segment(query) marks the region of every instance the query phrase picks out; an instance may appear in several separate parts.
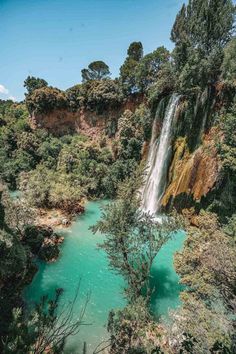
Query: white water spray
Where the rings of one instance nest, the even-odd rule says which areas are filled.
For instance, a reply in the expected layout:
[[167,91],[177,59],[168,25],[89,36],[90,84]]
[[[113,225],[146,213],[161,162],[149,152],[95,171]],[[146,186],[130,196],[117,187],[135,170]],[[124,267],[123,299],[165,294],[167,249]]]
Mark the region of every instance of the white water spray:
[[171,128],[173,120],[179,100],[179,96],[173,94],[166,109],[161,132],[160,136],[157,139],[157,123],[156,118],[153,124],[151,141],[149,151],[147,164],[148,168],[148,173],[145,184],[143,189],[142,198],[142,205],[141,207],[144,212],[154,215],[159,211],[161,204],[161,200],[166,186],[168,167],[169,157],[171,149]]

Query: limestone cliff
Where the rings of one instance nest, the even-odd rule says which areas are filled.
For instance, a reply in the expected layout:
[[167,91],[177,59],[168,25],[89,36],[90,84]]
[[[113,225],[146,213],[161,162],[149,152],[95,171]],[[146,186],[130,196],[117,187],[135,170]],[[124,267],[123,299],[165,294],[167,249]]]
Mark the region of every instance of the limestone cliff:
[[32,129],[43,128],[55,135],[60,135],[74,133],[81,133],[88,136],[93,139],[96,139],[104,133],[111,137],[114,136],[117,128],[118,119],[126,109],[133,111],[143,102],[143,97],[136,96],[128,99],[117,108],[109,108],[100,113],[83,108],[80,109],[74,112],[66,109],[55,109],[52,111],[45,114],[33,112],[29,118]]
[[[219,179],[221,166],[216,147],[216,141],[222,138],[220,132],[215,128],[209,128],[208,118],[213,110],[213,107],[216,102],[215,96],[207,89],[202,95],[198,97],[191,108],[191,103],[184,98],[181,100],[176,117],[175,126],[175,134],[177,138],[173,144],[173,154],[169,169],[167,188],[162,199],[162,205],[164,209],[174,206],[180,209],[185,206],[200,202],[209,192],[213,190],[216,184]],[[55,109],[47,114],[33,113],[30,118],[32,128],[44,128],[55,135],[60,135],[74,133],[81,133],[88,136],[95,141],[105,134],[109,137],[114,137],[117,130],[119,117],[128,109],[134,111],[144,100],[143,96],[130,97],[116,108],[112,107],[104,109],[102,113],[86,109],[85,107],[81,108],[76,111],[72,111],[64,109]],[[160,116],[164,114],[167,102],[169,97],[165,97],[158,106],[157,111]],[[145,142],[142,149],[142,156],[144,160],[147,157],[148,151],[148,142]],[[162,120],[158,121],[161,131]]]
[[176,200],[178,200],[178,208],[181,208],[180,199],[185,199],[185,205],[186,203],[186,199],[192,200],[192,202],[200,202],[202,198],[206,196],[214,187],[219,178],[221,165],[220,160],[217,154],[216,143],[220,139],[222,138],[220,132],[215,128],[211,128],[209,132],[203,136],[202,143],[194,152],[190,153],[186,144],[186,138],[178,138],[175,143],[173,157],[169,172],[169,183],[162,200],[163,207],[168,207],[172,205],[176,205]]

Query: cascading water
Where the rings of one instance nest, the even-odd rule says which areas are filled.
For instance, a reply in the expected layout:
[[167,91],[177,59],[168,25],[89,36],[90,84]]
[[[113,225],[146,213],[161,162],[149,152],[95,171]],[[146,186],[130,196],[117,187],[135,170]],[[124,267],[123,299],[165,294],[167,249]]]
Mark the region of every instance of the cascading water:
[[170,141],[171,143],[171,128],[176,109],[178,105],[179,98],[180,97],[174,94],[171,97],[165,112],[162,129],[159,138],[157,138],[157,116],[153,124],[152,135],[148,157],[147,165],[148,169],[148,173],[145,185],[144,186],[142,196],[142,210],[153,215],[157,213],[160,208],[161,199],[165,190],[166,183],[167,179],[168,165],[171,148]]

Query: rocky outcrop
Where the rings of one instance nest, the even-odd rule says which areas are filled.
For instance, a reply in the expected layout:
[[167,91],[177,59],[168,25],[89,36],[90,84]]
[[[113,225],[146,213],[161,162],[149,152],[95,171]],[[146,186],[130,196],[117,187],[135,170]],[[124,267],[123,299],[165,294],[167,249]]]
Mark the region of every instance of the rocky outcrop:
[[118,120],[125,110],[129,109],[129,110],[133,111],[144,101],[142,96],[128,98],[125,102],[115,109],[116,108],[109,108],[100,113],[83,108],[80,109],[74,112],[66,109],[56,109],[51,112],[45,114],[33,112],[29,118],[32,129],[43,128],[47,130],[51,133],[58,136],[77,132],[86,135],[95,140],[102,135],[106,134],[110,137],[115,135],[117,128]]
[[23,243],[28,246],[33,255],[34,255],[47,262],[55,261],[58,257],[60,252],[60,245],[64,240],[64,238],[55,233],[52,228],[46,225],[40,226],[31,225],[26,227],[24,236]]
[[190,153],[187,147],[185,138],[178,138],[174,147],[174,153],[171,165],[169,171],[169,184],[162,199],[162,206],[166,208],[170,206],[176,205],[176,200],[178,200],[178,208],[181,208],[181,204],[180,200],[183,199],[186,207],[186,198],[190,199],[194,202],[200,202],[202,198],[206,196],[214,187],[218,179],[221,166],[220,160],[217,154],[216,143],[221,138],[221,134],[216,128],[212,128],[209,133],[204,135],[202,144],[192,153]]
[[60,253],[60,249],[59,248],[60,244],[64,241],[64,238],[54,233],[52,234],[51,234],[47,237],[45,237],[38,254],[39,258],[47,262],[51,262],[56,261]]

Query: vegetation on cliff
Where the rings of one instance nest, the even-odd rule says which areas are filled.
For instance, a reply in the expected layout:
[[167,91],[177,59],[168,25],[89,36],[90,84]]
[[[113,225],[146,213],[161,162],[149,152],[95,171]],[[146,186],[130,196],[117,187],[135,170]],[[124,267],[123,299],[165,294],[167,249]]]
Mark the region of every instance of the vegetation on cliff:
[[[236,206],[236,68],[235,7],[231,0],[192,0],[180,9],[171,32],[171,38],[175,45],[172,53],[162,46],[145,56],[141,41],[131,43],[117,79],[111,79],[109,66],[102,61],[95,61],[82,71],[83,82],[63,91],[47,85],[46,80],[29,76],[24,82],[27,92],[24,102],[0,101],[0,179],[12,190],[21,189],[24,202],[13,201],[0,191],[0,282],[1,298],[0,311],[1,351],[7,353],[32,352],[43,336],[39,329],[56,325],[56,310],[59,297],[49,304],[46,312],[40,307],[27,317],[22,303],[21,292],[24,286],[31,281],[36,270],[32,258],[39,257],[48,261],[59,255],[59,240],[52,230],[34,226],[31,208],[60,208],[71,214],[80,213],[85,198],[118,198],[114,203],[105,208],[102,220],[95,226],[94,231],[101,231],[107,236],[101,246],[107,253],[111,268],[123,276],[127,285],[125,293],[129,305],[124,309],[110,314],[108,328],[111,335],[110,354],[187,353],[235,353],[235,302],[236,256],[235,252]],[[137,172],[142,159],[146,157],[153,119],[157,115],[160,130],[163,106],[172,92],[181,94],[173,135],[172,161],[170,165],[166,191],[162,200],[163,207],[176,208],[187,218],[187,236],[183,251],[176,255],[175,266],[186,288],[181,295],[183,307],[172,315],[172,324],[155,323],[149,308],[150,286],[150,270],[156,254],[178,225],[170,219],[161,225],[149,215],[144,216],[140,214],[138,194],[143,176]],[[56,111],[63,127],[63,113],[70,112],[75,126],[80,120],[80,127],[67,134],[62,130],[49,131],[45,123]],[[75,333],[81,321],[71,325],[59,342],[47,338],[36,353],[50,352],[55,353],[62,352],[66,335]],[[95,131],[94,139],[79,132],[83,124]],[[110,121],[111,128],[98,120]],[[89,113],[90,119],[86,121],[85,116]]]

